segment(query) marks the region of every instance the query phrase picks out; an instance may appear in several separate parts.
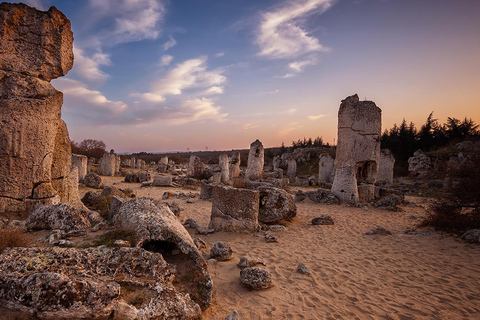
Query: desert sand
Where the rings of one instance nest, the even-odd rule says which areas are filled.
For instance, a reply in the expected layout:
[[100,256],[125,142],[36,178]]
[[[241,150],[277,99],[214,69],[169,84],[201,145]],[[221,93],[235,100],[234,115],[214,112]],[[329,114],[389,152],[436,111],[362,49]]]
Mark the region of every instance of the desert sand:
[[[197,235],[193,229],[189,229],[190,234],[205,241],[208,250],[215,241],[228,241],[234,252],[233,260],[221,262],[211,259],[208,264],[215,288],[213,304],[204,314],[204,319],[222,319],[234,310],[238,311],[241,319],[465,319],[480,319],[480,246],[465,243],[454,236],[417,228],[416,234],[405,234],[406,228],[414,228],[425,215],[426,199],[407,196],[410,205],[401,206],[401,211],[395,212],[370,207],[366,210],[345,205],[319,205],[307,199],[297,204],[298,212],[293,221],[285,223],[286,231],[271,232],[278,236],[279,243],[266,243],[263,236],[220,232],[207,235]],[[274,287],[261,291],[252,291],[243,287],[239,280],[240,269],[236,266],[241,256],[257,257],[264,261],[273,278]],[[201,226],[208,226],[212,202],[198,199],[188,204],[186,200],[172,197],[167,202],[175,201],[182,209],[180,221],[193,217]],[[123,183],[121,177],[104,177],[106,185],[132,189],[137,195],[161,199],[165,190],[174,193],[194,193],[198,195],[200,191],[180,188],[141,187],[138,183]],[[324,214],[330,215],[336,223],[332,226],[311,225],[311,219]],[[389,236],[377,235],[366,236],[365,232],[380,225],[393,233]],[[311,275],[296,272],[298,263],[304,263],[311,271]],[[81,189],[82,194],[91,189]]]

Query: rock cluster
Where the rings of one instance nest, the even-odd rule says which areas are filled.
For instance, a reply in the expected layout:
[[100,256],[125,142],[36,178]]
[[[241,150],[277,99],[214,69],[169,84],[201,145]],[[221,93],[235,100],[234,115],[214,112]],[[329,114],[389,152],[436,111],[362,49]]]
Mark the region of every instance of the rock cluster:
[[0,8],[0,121],[2,125],[0,129],[0,212],[11,211],[31,211],[39,204],[52,204],[61,201],[73,204],[75,200],[69,195],[77,192],[78,186],[71,182],[71,149],[66,124],[60,119],[63,95],[50,84],[51,80],[64,75],[73,67],[73,36],[69,20],[53,6],[46,13],[22,4],[1,3]]

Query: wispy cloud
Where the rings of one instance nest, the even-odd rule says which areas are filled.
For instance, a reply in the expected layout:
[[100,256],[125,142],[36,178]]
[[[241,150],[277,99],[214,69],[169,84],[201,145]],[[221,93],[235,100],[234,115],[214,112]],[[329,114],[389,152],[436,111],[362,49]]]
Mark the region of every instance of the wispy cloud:
[[110,65],[111,63],[109,55],[104,53],[100,50],[96,50],[89,58],[83,50],[76,46],[74,46],[74,54],[75,60],[74,67],[72,71],[75,74],[80,78],[88,82],[97,84],[102,82],[106,80],[109,76],[100,69],[101,66],[106,65]]
[[244,125],[243,128],[244,130],[248,130],[256,128],[260,127],[259,126],[259,125],[248,123]]
[[305,59],[301,60],[294,61],[288,64],[288,67],[294,72],[298,73],[303,71],[305,67],[312,65],[315,65],[317,61],[317,59],[316,57],[312,55]]
[[171,36],[169,36],[167,41],[163,44],[163,50],[166,51],[171,48],[175,46],[177,43],[175,39]]
[[173,60],[173,56],[169,55],[163,55],[160,60],[160,66],[166,66],[170,65],[171,61]]
[[323,114],[318,114],[320,115],[311,115],[307,117],[308,119],[312,121],[317,120],[321,118],[327,116]]
[[263,14],[258,32],[256,41],[260,48],[259,55],[275,59],[288,59],[297,57],[306,53],[325,51],[326,49],[323,45],[319,43],[318,39],[310,35],[301,25],[301,24],[308,15],[319,12],[324,12],[333,4],[334,0],[302,0],[300,1],[289,1],[277,9]]
[[298,122],[293,122],[288,124],[283,128],[283,129],[278,132],[278,136],[281,137],[283,137],[287,135],[291,132],[301,128]]
[[215,57],[221,57],[225,56],[225,53],[223,52],[219,52],[215,54]]

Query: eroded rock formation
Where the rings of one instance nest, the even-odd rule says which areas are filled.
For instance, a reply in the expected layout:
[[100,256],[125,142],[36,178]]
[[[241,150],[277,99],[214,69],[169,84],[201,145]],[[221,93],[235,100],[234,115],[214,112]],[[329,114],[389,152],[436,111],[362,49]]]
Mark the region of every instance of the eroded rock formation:
[[356,202],[368,202],[374,198],[374,186],[376,181],[380,154],[381,114],[381,109],[375,105],[373,101],[359,101],[358,95],[354,95],[342,100],[338,114],[338,143],[336,151],[335,166],[335,176],[332,188],[332,192],[343,201]]
[[250,151],[249,151],[247,167],[245,174],[245,179],[250,180],[258,180],[262,178],[264,163],[264,148],[261,142],[257,138],[257,140],[253,142],[250,146]]
[[60,119],[63,95],[50,84],[51,80],[66,74],[73,67],[73,36],[69,20],[53,6],[46,13],[22,4],[1,3],[0,8],[0,120],[3,124],[0,128],[0,212],[9,211],[30,211],[40,204],[51,204],[60,201],[68,201],[68,194],[77,191],[68,189],[71,164],[71,149],[66,124]]
[[233,151],[229,159],[229,178],[231,181],[236,178],[240,177],[240,169],[241,159],[240,152],[236,151],[234,153]]
[[379,168],[378,170],[377,181],[392,184],[393,182],[393,173],[394,169],[395,159],[391,151],[387,149],[381,149],[380,156]]

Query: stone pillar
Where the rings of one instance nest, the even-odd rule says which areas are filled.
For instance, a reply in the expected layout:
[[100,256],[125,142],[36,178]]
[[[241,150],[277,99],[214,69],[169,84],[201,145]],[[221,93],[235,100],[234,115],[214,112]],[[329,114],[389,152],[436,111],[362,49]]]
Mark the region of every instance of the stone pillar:
[[169,164],[168,166],[169,160],[167,156],[165,156],[160,159],[158,163],[158,172],[162,173],[166,173],[168,170]]
[[319,169],[318,184],[320,185],[329,184],[333,183],[333,182],[335,171],[334,163],[335,161],[333,157],[326,153],[322,153],[319,158]]
[[230,183],[229,160],[227,153],[223,153],[219,155],[219,165],[221,169],[221,182],[225,184],[229,184]]
[[88,157],[83,155],[72,154],[72,171],[74,167],[78,167],[78,180],[81,181],[83,180],[87,173]]
[[258,139],[250,145],[250,149],[248,158],[247,169],[245,173],[245,178],[248,180],[258,180],[262,178],[264,162],[264,149],[262,144]]
[[115,155],[115,174],[119,174],[120,173],[121,163],[121,159],[120,155]]
[[295,159],[291,158],[290,158],[287,163],[287,176],[291,184],[295,183],[296,180],[295,180],[297,169],[297,164]]
[[131,168],[134,168],[132,169],[136,168],[136,159],[135,157],[131,157]]
[[234,153],[233,151],[229,159],[229,180],[231,181],[236,178],[240,177],[240,169],[241,159],[240,152],[236,151]]
[[[69,20],[60,11],[53,7],[46,12],[40,11],[23,4],[0,3],[0,124],[0,199],[0,213],[7,211],[29,211],[39,204],[50,204],[58,202],[59,198],[64,198],[67,187],[66,181],[70,173],[71,161],[70,141],[65,123],[60,119],[63,95],[50,84],[51,80],[67,74],[73,64],[73,36]],[[53,183],[57,185],[58,191],[54,188]]]
[[374,186],[376,181],[380,156],[381,116],[381,109],[376,106],[374,102],[370,101],[359,101],[357,94],[346,98],[341,104],[338,115],[338,143],[336,151],[335,166],[335,176],[331,192],[344,201],[366,203],[374,198]]
[[380,155],[379,168],[377,177],[377,181],[385,182],[391,184],[393,183],[393,173],[394,169],[395,159],[393,155],[390,150],[386,149],[381,149]]
[[278,171],[276,170],[280,168],[281,161],[281,157],[279,156],[275,156],[273,159],[273,171],[275,171],[273,172]]
[[100,175],[109,176],[115,176],[116,160],[116,155],[111,153],[105,153],[100,161],[100,169],[99,171]]
[[200,158],[194,155],[190,156],[190,161],[187,170],[187,176],[192,177],[199,178],[203,175],[204,169],[203,164]]

